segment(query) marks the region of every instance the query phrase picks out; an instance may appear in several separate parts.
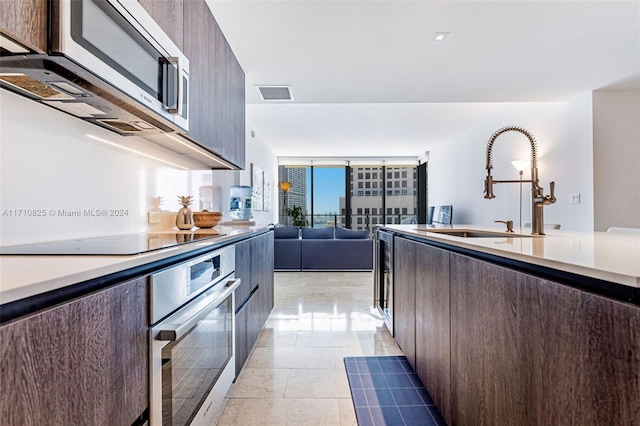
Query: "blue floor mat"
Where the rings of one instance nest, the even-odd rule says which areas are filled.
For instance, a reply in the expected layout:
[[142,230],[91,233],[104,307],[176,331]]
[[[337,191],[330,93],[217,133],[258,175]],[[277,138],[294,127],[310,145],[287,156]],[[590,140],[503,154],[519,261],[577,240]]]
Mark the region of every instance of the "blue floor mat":
[[345,357],[344,361],[359,426],[415,425],[446,426],[437,408],[405,356],[370,356],[368,357]]

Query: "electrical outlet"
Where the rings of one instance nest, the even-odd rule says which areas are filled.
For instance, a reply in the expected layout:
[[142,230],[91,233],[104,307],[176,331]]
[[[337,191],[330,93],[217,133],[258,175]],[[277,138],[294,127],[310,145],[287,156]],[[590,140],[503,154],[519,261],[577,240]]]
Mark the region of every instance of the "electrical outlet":
[[148,212],[148,224],[152,225],[155,224],[159,224],[160,222],[160,212]]
[[579,204],[580,202],[580,193],[573,193],[575,194],[570,194],[570,203],[573,204]]

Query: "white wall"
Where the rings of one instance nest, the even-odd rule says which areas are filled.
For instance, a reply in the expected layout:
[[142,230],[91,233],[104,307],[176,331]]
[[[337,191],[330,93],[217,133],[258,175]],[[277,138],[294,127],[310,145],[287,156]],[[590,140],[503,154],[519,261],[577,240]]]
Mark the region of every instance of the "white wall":
[[627,90],[625,91],[594,91],[593,96],[594,148],[594,168],[595,230],[603,231],[612,226],[640,228],[640,90]]
[[[593,231],[592,99],[589,93],[565,103],[521,103],[505,104],[504,108],[481,126],[473,128],[457,139],[443,142],[429,152],[429,205],[453,204],[453,223],[490,225],[495,220],[513,220],[517,228],[519,221],[519,184],[498,184],[494,186],[495,199],[489,200],[483,198],[483,182],[486,175],[486,147],[488,139],[497,129],[509,125],[522,126],[534,135],[538,143],[539,152],[538,165],[541,185],[549,194],[549,181],[555,181],[557,202],[544,208],[545,223],[560,223],[563,229]],[[495,179],[519,179],[518,174],[510,160],[530,158],[530,144],[525,136],[517,132],[508,132],[499,136],[493,146],[493,175]],[[522,224],[531,223],[530,184],[523,184]],[[570,193],[581,193],[581,204],[569,204]],[[523,178],[528,180],[529,172],[525,171]]]
[[[228,198],[230,186],[238,182],[249,184],[248,172],[197,170],[183,170],[195,164],[189,160],[165,150],[139,137],[123,137],[6,91],[1,90],[0,98],[0,245],[7,245],[124,233],[167,230],[175,226],[175,213],[180,207],[177,201],[177,195],[194,195],[193,210],[201,210],[205,201],[211,201],[215,210],[223,211],[228,221]],[[254,140],[248,142],[247,165],[253,160],[277,177],[275,156],[263,142]],[[84,210],[123,210],[123,216],[87,216]],[[162,222],[158,225],[147,225],[147,211],[161,210]],[[269,213],[260,213],[256,220],[262,223],[273,222]],[[80,211],[80,216],[61,216],[63,211]],[[145,154],[134,153],[129,149],[134,149]],[[91,135],[101,140],[86,136]]]

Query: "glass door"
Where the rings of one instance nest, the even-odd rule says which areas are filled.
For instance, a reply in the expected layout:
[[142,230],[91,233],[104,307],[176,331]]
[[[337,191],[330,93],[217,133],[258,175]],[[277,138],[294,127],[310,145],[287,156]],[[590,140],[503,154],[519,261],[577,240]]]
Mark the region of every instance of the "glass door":
[[205,316],[183,337],[165,346],[162,351],[162,425],[188,425],[192,420],[216,383],[219,377],[233,356],[233,295],[229,295],[222,303],[213,309]]

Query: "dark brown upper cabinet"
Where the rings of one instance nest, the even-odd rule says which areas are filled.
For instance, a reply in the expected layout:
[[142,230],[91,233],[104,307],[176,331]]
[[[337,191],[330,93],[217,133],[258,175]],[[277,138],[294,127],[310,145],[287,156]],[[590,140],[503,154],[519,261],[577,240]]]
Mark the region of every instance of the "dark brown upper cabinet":
[[244,73],[221,30],[210,11],[204,0],[192,0],[184,2],[184,46],[183,51],[189,60],[190,96],[189,104],[190,112],[189,135],[205,147],[240,169],[245,168],[245,78]]

